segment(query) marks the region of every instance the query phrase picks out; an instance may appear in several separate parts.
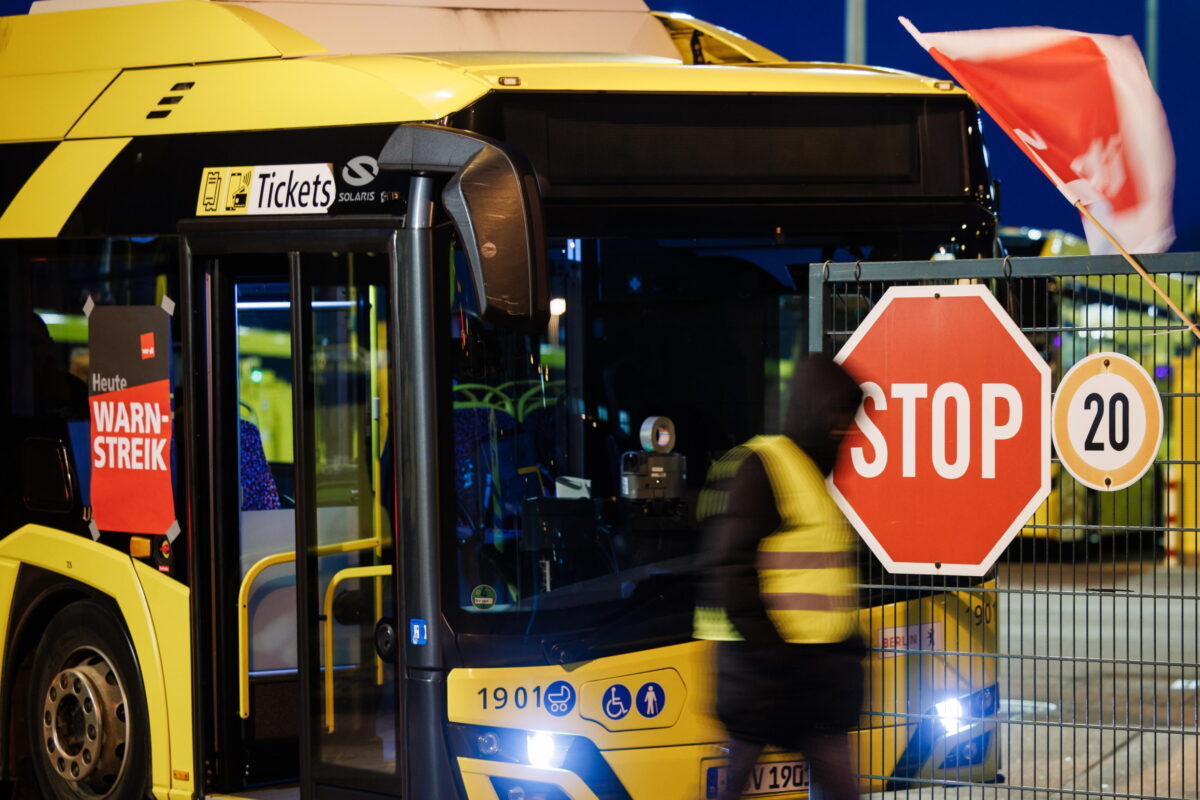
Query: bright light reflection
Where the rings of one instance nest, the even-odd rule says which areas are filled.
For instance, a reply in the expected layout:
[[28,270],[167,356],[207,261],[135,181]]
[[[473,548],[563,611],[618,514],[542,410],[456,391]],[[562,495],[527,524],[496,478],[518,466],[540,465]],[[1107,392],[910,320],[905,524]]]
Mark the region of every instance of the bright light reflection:
[[63,325],[67,324],[71,321],[68,315],[51,312],[36,312],[47,325]]
[[948,736],[953,735],[965,729],[970,726],[963,722],[964,712],[961,702],[957,699],[952,698],[936,704],[934,708],[942,725]]
[[[236,303],[236,308],[240,310],[284,310],[292,308],[290,301],[240,301]],[[312,301],[311,306],[315,309],[344,308],[352,308],[356,304],[352,301]]]
[[551,316],[560,316],[566,312],[566,300],[563,298],[551,298],[549,308]]
[[527,747],[528,759],[531,766],[539,768],[547,768],[551,766],[555,758],[556,747],[553,737],[545,733],[537,732],[528,734],[527,741]]

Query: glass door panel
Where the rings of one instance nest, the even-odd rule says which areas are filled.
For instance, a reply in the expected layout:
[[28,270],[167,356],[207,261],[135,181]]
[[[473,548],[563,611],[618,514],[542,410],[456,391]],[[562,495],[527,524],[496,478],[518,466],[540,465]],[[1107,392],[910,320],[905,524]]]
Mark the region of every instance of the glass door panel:
[[208,234],[189,237],[198,292],[206,301],[203,321],[212,352],[205,419],[211,425],[213,506],[212,568],[216,617],[212,634],[213,709],[206,753],[229,754],[209,778],[207,789],[235,794],[290,784],[301,798],[397,797],[402,792],[398,758],[401,714],[400,667],[377,654],[375,632],[381,620],[395,620],[397,602],[395,520],[397,472],[393,456],[393,313],[390,280],[396,254],[391,230],[296,234]]
[[[299,685],[298,681],[295,566],[296,516],[294,496],[292,318],[285,257],[281,253],[271,258],[248,259],[233,285],[235,344],[233,367],[237,395],[230,395],[225,419],[237,420],[236,508],[238,531],[239,580],[246,597],[238,626],[245,626],[246,638],[238,669],[247,671],[239,686],[239,708],[243,718],[244,755],[242,772],[250,785],[288,778],[298,773]],[[261,271],[271,263],[278,265],[276,278],[265,278]],[[223,262],[228,269],[242,261],[227,257]]]
[[303,433],[298,439],[305,476],[298,484],[303,519],[302,548],[305,554],[304,628],[310,633],[309,671],[303,678],[312,702],[311,775],[319,798],[321,785],[330,784],[388,793],[398,792],[396,742],[399,707],[396,666],[383,660],[376,651],[375,632],[378,621],[395,618],[393,511],[395,503],[394,465],[388,436],[392,411],[388,387],[393,358],[389,348],[388,261],[386,253],[301,254],[299,287],[303,358]]

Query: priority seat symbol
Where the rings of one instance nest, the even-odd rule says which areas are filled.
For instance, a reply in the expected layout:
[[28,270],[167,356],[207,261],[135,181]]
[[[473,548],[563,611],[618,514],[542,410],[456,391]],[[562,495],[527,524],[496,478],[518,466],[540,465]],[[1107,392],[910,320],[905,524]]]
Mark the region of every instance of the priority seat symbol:
[[655,682],[647,682],[637,691],[636,702],[639,713],[647,719],[656,717],[662,712],[666,699],[666,693],[662,686]]
[[603,711],[610,720],[620,720],[628,714],[632,706],[632,699],[628,688],[621,684],[613,684],[605,691],[603,703]]

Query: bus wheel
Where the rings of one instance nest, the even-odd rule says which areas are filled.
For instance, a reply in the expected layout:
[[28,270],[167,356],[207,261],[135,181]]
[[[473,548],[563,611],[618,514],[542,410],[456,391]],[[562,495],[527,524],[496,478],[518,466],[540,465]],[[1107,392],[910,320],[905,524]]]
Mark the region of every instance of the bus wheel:
[[93,602],[83,601],[71,604],[54,617],[46,629],[35,654],[30,699],[29,729],[34,770],[44,798],[48,800],[141,800],[148,795],[148,731],[145,701],[131,646],[123,629],[108,611]]

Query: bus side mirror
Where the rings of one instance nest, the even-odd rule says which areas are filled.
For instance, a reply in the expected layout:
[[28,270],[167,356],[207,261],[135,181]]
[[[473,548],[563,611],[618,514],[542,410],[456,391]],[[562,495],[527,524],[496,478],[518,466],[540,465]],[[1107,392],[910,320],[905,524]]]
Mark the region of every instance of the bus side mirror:
[[545,326],[549,318],[546,255],[540,197],[534,172],[525,158],[501,143],[474,133],[440,126],[416,124],[399,126],[386,143],[378,160],[381,169],[453,174],[442,193],[443,204],[452,219],[471,268],[482,317],[487,321],[537,330]]

